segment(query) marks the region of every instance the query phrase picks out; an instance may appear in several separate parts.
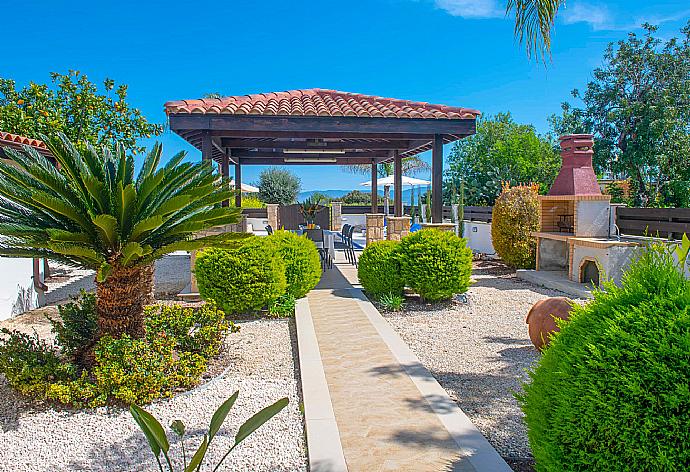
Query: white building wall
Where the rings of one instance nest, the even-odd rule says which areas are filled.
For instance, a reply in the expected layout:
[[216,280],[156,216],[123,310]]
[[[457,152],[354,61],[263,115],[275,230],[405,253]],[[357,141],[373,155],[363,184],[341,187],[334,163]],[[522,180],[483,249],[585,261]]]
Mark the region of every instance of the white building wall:
[[35,307],[37,303],[36,295],[33,289],[33,260],[22,258],[0,258],[0,320],[6,319],[24,310],[13,312],[21,290],[29,292],[29,308]]

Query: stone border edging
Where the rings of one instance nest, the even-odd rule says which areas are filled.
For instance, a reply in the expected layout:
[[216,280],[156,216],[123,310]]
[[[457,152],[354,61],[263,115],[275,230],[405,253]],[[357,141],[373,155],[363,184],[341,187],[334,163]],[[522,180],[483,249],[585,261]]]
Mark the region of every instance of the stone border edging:
[[296,301],[295,314],[301,382],[304,406],[305,428],[310,472],[347,472],[347,466],[341,444],[340,436],[333,409],[309,306],[307,298],[302,298]]
[[477,472],[513,472],[509,466],[443,388],[402,339],[366,297],[361,289],[356,288],[351,290],[366,315],[392,353],[451,435],[465,457],[471,464]]

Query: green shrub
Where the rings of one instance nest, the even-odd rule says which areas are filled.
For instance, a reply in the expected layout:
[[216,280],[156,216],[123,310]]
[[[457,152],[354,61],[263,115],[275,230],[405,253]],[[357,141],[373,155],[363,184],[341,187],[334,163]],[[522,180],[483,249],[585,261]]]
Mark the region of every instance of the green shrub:
[[322,272],[319,254],[314,243],[304,236],[300,236],[288,231],[280,230],[266,237],[267,242],[271,245],[285,264],[286,292],[297,298],[301,298],[317,285],[321,277]]
[[225,320],[225,314],[217,308],[214,302],[209,302],[197,309],[185,308],[177,304],[171,305],[158,305],[150,306],[145,309],[147,338],[150,344],[162,333],[176,340],[175,350],[199,354],[208,359],[217,355],[222,346],[225,335],[229,328],[231,332],[236,332],[240,329],[233,323]]
[[505,185],[501,194],[497,199],[493,207],[491,228],[492,242],[498,256],[508,265],[515,268],[534,268],[536,260],[536,242],[531,233],[539,230],[539,212],[538,185],[524,185],[512,187]]
[[93,364],[89,370],[81,369],[62,348],[62,353],[36,335],[30,335],[4,329],[0,331],[0,370],[10,385],[21,393],[38,400],[52,400],[75,406],[98,406],[113,402],[132,403],[146,403],[156,398],[171,395],[181,389],[195,385],[206,368],[208,359],[218,353],[228,328],[235,332],[239,329],[225,321],[223,313],[210,303],[197,310],[175,306],[153,306],[146,310],[146,336],[142,339],[134,339],[126,335],[119,338],[103,337],[95,344]]
[[366,292],[376,299],[386,294],[394,294],[398,295],[402,294],[405,283],[402,277],[398,250],[400,243],[396,241],[383,240],[368,244],[360,256],[358,262],[358,278],[363,287]]
[[195,272],[200,294],[205,300],[214,300],[228,314],[245,313],[261,309],[286,292],[285,264],[265,238],[254,237],[249,239],[237,249],[222,249],[210,248],[197,254]]
[[295,310],[296,300],[294,296],[288,293],[283,295],[279,297],[274,301],[270,304],[268,310],[270,315],[278,318],[282,318],[294,316]]
[[80,295],[75,301],[62,305],[58,305],[58,309],[60,316],[59,320],[48,318],[52,326],[52,330],[55,335],[56,342],[60,347],[63,353],[73,358],[81,356],[93,343],[96,337],[98,330],[96,307],[96,297],[94,293],[88,293],[82,289]]
[[384,306],[387,310],[394,311],[399,311],[402,307],[405,301],[404,296],[398,294],[390,293],[386,293],[379,297],[379,303]]
[[69,382],[76,377],[77,369],[75,365],[60,358],[54,348],[44,340],[39,339],[38,334],[31,335],[16,331],[11,331],[4,328],[0,330],[1,337],[0,342],[0,371],[5,377],[9,384],[23,394],[44,398],[46,390],[46,382]]
[[690,303],[690,285],[668,252],[657,247],[644,252],[625,274],[620,288],[608,282],[605,292],[595,292],[594,300],[584,306],[575,306],[570,322],[563,325],[531,374],[531,383],[524,385],[524,394],[517,396],[525,415],[531,446],[539,471],[601,470],[612,471],[636,470],[653,471],[688,470],[690,466]]
[[124,403],[147,403],[157,398],[171,396],[178,388],[189,388],[197,383],[206,366],[206,359],[199,354],[181,351],[175,351],[176,339],[161,333],[151,341],[143,339],[133,339],[126,335],[119,338],[104,337],[95,345],[96,363],[92,373],[100,390],[107,393],[109,397]]
[[242,195],[241,206],[243,208],[263,208],[267,205],[256,196],[250,195],[246,195]]
[[451,298],[454,294],[463,293],[468,289],[470,281],[472,258],[472,252],[466,245],[466,241],[450,232],[440,231],[436,229],[425,229],[413,233],[401,240],[400,247],[400,261],[404,282],[426,301],[438,301]]

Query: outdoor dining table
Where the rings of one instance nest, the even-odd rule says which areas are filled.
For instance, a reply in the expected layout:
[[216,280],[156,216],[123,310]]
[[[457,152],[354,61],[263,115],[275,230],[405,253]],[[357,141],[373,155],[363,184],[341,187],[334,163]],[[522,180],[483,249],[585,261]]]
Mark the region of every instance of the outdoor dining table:
[[[323,230],[324,236],[324,245],[327,250],[331,260],[335,261],[335,236],[337,232],[329,230]],[[304,234],[305,229],[298,229],[293,231],[300,236]]]

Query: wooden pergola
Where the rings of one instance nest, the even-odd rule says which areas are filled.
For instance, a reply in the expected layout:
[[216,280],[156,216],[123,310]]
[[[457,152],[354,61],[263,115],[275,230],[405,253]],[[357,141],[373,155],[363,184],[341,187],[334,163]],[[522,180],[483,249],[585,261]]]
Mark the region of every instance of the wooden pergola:
[[[321,89],[310,89],[283,92],[193,100],[173,101],[165,103],[170,129],[201,151],[203,159],[217,162],[222,175],[228,179],[230,163],[234,165],[234,178],[236,189],[240,190],[242,165],[342,165],[371,164],[372,192],[372,213],[378,213],[377,190],[377,164],[394,161],[394,216],[403,216],[402,191],[402,159],[432,149],[432,222],[442,222],[442,191],[443,145],[475,133],[475,122],[480,113],[476,110]],[[241,195],[238,191],[235,204],[241,206]]]

